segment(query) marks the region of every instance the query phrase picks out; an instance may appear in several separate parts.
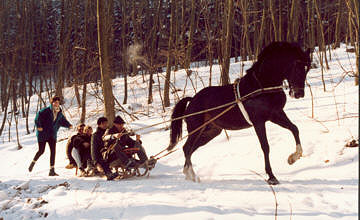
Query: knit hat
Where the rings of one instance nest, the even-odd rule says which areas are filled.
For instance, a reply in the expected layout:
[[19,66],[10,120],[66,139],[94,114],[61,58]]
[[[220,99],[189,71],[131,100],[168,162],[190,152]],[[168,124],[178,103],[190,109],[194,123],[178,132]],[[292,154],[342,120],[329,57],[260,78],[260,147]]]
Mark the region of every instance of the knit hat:
[[107,122],[108,121],[106,117],[100,117],[97,121],[97,125],[99,125],[103,123],[103,122]]
[[116,116],[113,123],[118,124],[125,124],[125,122],[120,116]]

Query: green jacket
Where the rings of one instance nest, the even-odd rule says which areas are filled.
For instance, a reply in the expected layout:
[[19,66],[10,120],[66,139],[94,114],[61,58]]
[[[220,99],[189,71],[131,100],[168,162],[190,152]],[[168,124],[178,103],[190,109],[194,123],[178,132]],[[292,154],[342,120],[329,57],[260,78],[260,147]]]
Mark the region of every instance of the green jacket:
[[53,110],[53,106],[51,105],[49,106],[44,108],[40,110],[37,114],[35,118],[35,124],[37,128],[43,128],[43,131],[40,131],[36,130],[36,133],[38,142],[43,142],[47,141],[51,138],[57,139],[57,133],[60,127],[60,126],[69,128],[71,125],[67,120],[63,114],[61,108],[57,115],[56,119],[54,121]]

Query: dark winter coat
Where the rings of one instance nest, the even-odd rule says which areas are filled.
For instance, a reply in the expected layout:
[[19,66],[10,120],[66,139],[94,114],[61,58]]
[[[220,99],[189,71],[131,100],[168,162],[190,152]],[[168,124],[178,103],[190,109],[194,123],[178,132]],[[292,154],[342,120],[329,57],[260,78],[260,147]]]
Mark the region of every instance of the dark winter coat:
[[90,145],[91,140],[91,136],[89,136],[85,134],[78,134],[74,136],[72,140],[73,147],[79,150],[84,147],[82,145],[86,142],[88,142]]
[[[127,147],[131,147],[129,148],[135,147],[135,146],[137,142],[130,137],[130,135],[128,135],[126,130],[124,129],[123,133],[127,133],[123,135],[122,135],[118,141],[118,143],[122,148]],[[104,135],[104,140],[106,136],[111,135],[118,133],[120,133],[114,125],[112,128],[106,130],[105,134]],[[108,147],[116,142],[117,140],[116,138],[111,136],[106,142],[106,146]],[[141,140],[140,143],[141,145]]]
[[47,141],[52,138],[56,140],[57,138],[57,133],[60,127],[65,127],[69,128],[71,125],[67,120],[63,114],[61,108],[57,115],[56,119],[54,120],[53,110],[53,106],[51,105],[49,106],[44,108],[40,110],[37,114],[35,118],[35,124],[37,128],[43,128],[43,131],[36,131],[37,138],[38,142],[43,142]]
[[72,141],[73,148],[77,149],[80,155],[82,166],[84,169],[87,165],[87,160],[90,159],[91,159],[91,147],[86,147],[85,148],[84,143],[91,143],[91,136],[90,136],[86,134],[79,134],[75,135]]
[[66,154],[68,158],[70,161],[70,163],[76,165],[75,159],[72,157],[73,141],[75,137],[76,139],[77,135],[81,135],[82,134],[78,133],[76,135],[70,136],[72,137],[68,139],[66,146]]
[[104,146],[105,144],[102,138],[106,130],[102,129],[99,127],[98,127],[95,133],[92,135],[91,140],[91,155],[92,159],[95,164],[99,162],[100,160],[100,163],[104,161],[102,157],[102,152],[105,150]]

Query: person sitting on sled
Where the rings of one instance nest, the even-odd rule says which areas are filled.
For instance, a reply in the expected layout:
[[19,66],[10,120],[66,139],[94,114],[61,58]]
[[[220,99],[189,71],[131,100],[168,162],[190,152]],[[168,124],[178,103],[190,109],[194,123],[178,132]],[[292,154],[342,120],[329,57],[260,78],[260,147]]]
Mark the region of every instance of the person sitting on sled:
[[90,148],[91,152],[91,157],[95,166],[101,168],[104,172],[107,178],[107,180],[112,180],[118,176],[118,173],[112,173],[110,168],[108,162],[104,160],[102,156],[102,152],[105,150],[104,147],[104,142],[102,138],[103,137],[105,132],[108,127],[108,122],[107,118],[103,117],[101,117],[97,120],[97,124],[98,126],[96,131],[91,137],[91,144]]
[[83,134],[76,135],[73,139],[72,144],[73,142],[72,156],[76,162],[78,168],[79,168],[80,172],[80,176],[85,176],[88,174],[85,170],[86,168],[90,169],[93,167],[91,157],[90,147],[92,132],[92,127],[90,126],[85,126],[83,133]]
[[[107,130],[104,135],[103,139],[106,143],[107,148],[110,150],[109,155],[111,157],[114,159],[115,154],[118,160],[119,158],[125,166],[125,168],[139,166],[143,165],[148,159],[145,150],[142,145],[142,141],[140,139],[140,135],[136,135],[136,140],[132,139],[129,134],[124,127],[125,122],[120,116],[116,116],[116,117],[113,123],[113,127]],[[139,159],[135,160],[131,155],[136,154]],[[128,154],[125,152],[129,152]]]
[[76,137],[80,135],[80,136],[84,134],[84,132],[85,124],[82,123],[77,126],[77,133],[69,138],[66,145],[66,154],[69,161],[69,165],[68,163],[65,168],[68,169],[76,168],[77,166],[77,164],[73,156],[72,155],[73,145],[73,141]]

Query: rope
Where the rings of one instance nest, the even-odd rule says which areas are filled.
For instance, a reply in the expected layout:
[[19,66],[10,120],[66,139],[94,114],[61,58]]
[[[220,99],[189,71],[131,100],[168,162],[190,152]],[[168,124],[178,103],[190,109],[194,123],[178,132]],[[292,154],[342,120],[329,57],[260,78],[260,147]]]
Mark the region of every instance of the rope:
[[[200,111],[193,113],[181,116],[182,117],[179,117],[171,119],[161,122],[150,125],[140,128],[132,130],[132,132],[135,132],[154,127],[158,125],[163,124],[174,121],[179,120],[180,120],[193,116],[201,114],[215,110],[219,109],[235,104],[240,101],[243,101],[251,97],[252,96],[257,95],[260,93],[265,93],[272,92],[275,90],[286,88],[288,87],[286,86],[276,86],[274,87],[264,88],[256,90],[246,95],[245,95],[239,99],[235,99],[235,100],[225,104],[211,108]],[[128,134],[131,132],[126,132],[128,133],[124,133],[124,134]]]
[[[243,101],[259,93],[265,93],[272,92],[279,89],[288,88],[288,87],[283,85],[281,86],[277,86],[273,87],[263,88],[256,90],[240,98],[235,98],[237,99],[233,101],[219,106],[207,109],[180,117],[168,120],[163,122],[148,126],[144,128],[138,129],[139,130],[145,129],[151,127],[168,122],[178,120],[192,116],[204,113],[218,109],[228,106],[230,106],[229,107],[210,120],[206,122],[205,123],[183,137],[178,140],[178,142],[179,142],[203,128],[212,122],[217,119],[230,110],[236,105],[233,104],[239,103],[237,102]],[[154,160],[158,160],[178,150],[180,148],[176,148],[169,151],[165,154],[161,156],[158,155],[160,155],[168,149],[166,148],[164,149],[155,155],[150,157],[156,159]]]
[[[191,135],[195,133],[209,124],[223,115],[237,105],[232,105],[230,106],[215,117],[210,120],[206,122],[205,123],[183,137],[178,140],[178,142],[179,142]],[[178,150],[180,148],[175,148],[164,155],[157,158],[154,159],[157,160],[158,160]],[[161,151],[161,152],[154,156],[154,157],[157,156],[166,150],[167,149],[165,149]],[[199,136],[201,134],[200,132]]]

